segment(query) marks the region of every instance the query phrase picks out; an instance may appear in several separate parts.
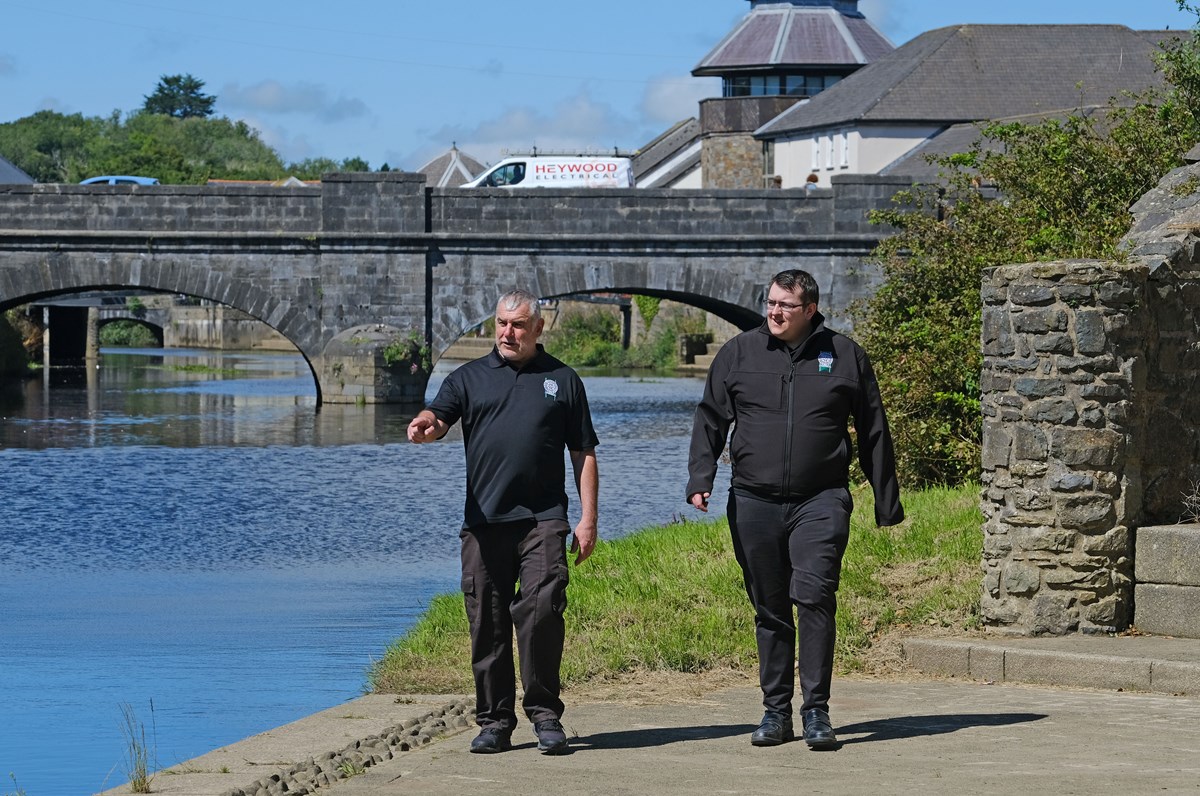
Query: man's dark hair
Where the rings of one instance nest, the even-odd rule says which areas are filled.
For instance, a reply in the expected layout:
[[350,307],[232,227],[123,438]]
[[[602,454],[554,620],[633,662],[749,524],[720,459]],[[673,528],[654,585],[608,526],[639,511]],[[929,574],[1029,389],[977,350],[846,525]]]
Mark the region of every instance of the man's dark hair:
[[819,288],[813,276],[807,272],[799,269],[791,269],[780,272],[773,277],[770,284],[778,286],[790,292],[794,292],[799,289],[802,300],[807,303],[819,304]]

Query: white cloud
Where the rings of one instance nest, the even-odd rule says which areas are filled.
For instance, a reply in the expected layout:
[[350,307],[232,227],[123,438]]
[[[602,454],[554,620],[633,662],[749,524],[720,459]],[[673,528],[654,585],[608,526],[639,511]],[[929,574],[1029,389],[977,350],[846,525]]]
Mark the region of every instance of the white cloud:
[[484,120],[473,127],[447,125],[435,130],[423,131],[431,145],[418,150],[403,162],[407,168],[415,168],[426,161],[430,152],[443,153],[453,142],[462,151],[486,163],[500,159],[506,151],[527,151],[534,147],[542,151],[563,151],[601,153],[610,152],[615,147],[630,149],[640,145],[641,124],[619,113],[607,104],[596,101],[585,91],[563,101],[548,111],[528,106],[514,107],[493,118]]
[[307,115],[329,122],[337,122],[369,115],[369,109],[362,100],[342,95],[333,95],[326,87],[307,82],[287,85],[275,80],[265,80],[256,84],[244,87],[236,83],[226,84],[218,95],[219,104],[237,109],[243,109],[261,113]]
[[[901,28],[901,16],[904,11],[903,2],[898,9],[895,0],[860,0],[859,7],[860,12],[878,28],[891,38],[887,33],[888,30],[896,30]],[[894,44],[898,45],[904,43],[892,40]]]
[[645,121],[653,125],[667,126],[691,117],[699,118],[699,104],[701,100],[720,96],[721,90],[719,78],[683,78],[676,76],[662,76],[651,80],[644,93],[640,106],[640,111]]

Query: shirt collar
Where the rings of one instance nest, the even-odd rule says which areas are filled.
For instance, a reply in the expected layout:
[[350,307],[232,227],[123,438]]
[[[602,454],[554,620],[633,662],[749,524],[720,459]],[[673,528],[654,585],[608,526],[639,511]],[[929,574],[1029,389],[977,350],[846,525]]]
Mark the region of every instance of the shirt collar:
[[[490,355],[489,363],[493,368],[508,367],[509,363],[500,355],[497,346],[493,344],[493,348]],[[544,345],[539,343],[536,346],[536,354],[521,367],[523,368],[534,362],[544,354]]]

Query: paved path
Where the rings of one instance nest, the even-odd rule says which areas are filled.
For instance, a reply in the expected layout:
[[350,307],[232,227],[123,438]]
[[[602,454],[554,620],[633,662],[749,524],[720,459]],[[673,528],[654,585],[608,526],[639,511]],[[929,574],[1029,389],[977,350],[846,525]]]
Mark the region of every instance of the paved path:
[[[467,748],[477,729],[452,711],[445,718],[445,735],[377,762],[358,775],[316,790],[317,796],[454,795],[510,793],[633,794],[836,794],[1200,793],[1200,694],[1181,695],[1019,684],[989,679],[909,679],[894,681],[835,678],[832,715],[843,745],[836,751],[812,752],[801,741],[774,748],[752,748],[747,739],[762,712],[756,687],[725,689],[686,704],[637,705],[581,702],[583,696],[570,693],[564,723],[573,740],[572,754],[559,757],[538,755],[528,723],[519,726],[514,750],[498,755],[471,755]],[[162,771],[153,782],[155,793],[189,796],[256,793],[253,783],[287,766],[422,717],[429,727],[428,712],[470,704],[464,697],[392,697],[374,694]],[[1149,666],[1200,664],[1198,641],[1163,641],[1141,646],[1097,644],[1098,654],[1131,656],[1145,650]],[[1056,649],[1064,656],[1054,671],[1087,673],[1078,645],[1048,640],[1045,651]],[[1025,654],[1029,644],[1017,644],[1005,654]],[[995,649],[976,657],[994,666]],[[948,641],[951,660],[960,652]]]
[[740,688],[720,692],[697,704],[635,707],[610,704],[577,705],[565,718],[575,746],[572,755],[551,758],[537,753],[528,726],[519,727],[518,748],[498,756],[471,755],[467,750],[473,731],[463,732],[416,752],[403,754],[333,788],[337,796],[512,794],[522,793],[623,794],[894,794],[1056,793],[1060,794],[1200,792],[1200,699],[946,682],[896,683],[842,680],[836,684],[832,711],[843,746],[834,752],[811,752],[800,742],[773,748],[754,748],[747,741],[760,710],[757,689]]

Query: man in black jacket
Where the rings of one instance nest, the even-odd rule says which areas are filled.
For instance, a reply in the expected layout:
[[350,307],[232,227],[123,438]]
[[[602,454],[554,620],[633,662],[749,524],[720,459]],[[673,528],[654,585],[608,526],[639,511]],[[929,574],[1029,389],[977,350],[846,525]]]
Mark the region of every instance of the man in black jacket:
[[876,379],[865,351],[852,340],[826,328],[817,307],[820,290],[810,273],[790,269],[773,277],[765,304],[766,322],[759,328],[738,335],[721,348],[709,370],[704,395],[696,410],[689,459],[688,502],[706,512],[718,461],[731,425],[732,478],[727,512],[736,556],[754,612],[765,716],[750,738],[755,746],[774,746],[794,739],[792,712],[797,629],[800,637],[799,674],[803,700],[801,710],[803,739],[811,749],[832,749],[838,745],[828,713],[835,640],[836,592],[849,533],[852,500],[847,484],[852,445],[847,421],[854,420],[861,466],[874,490],[876,524],[886,527],[903,521],[892,443]]

